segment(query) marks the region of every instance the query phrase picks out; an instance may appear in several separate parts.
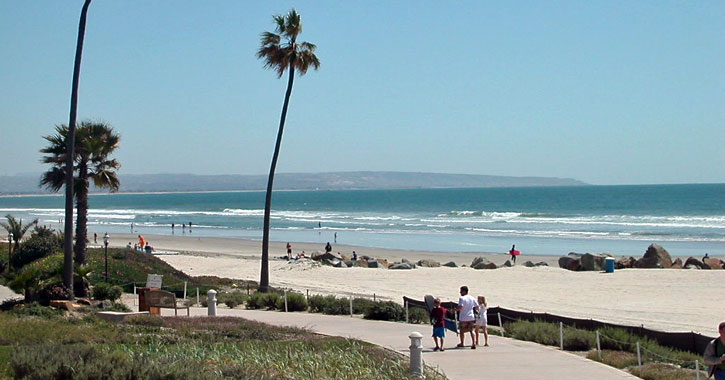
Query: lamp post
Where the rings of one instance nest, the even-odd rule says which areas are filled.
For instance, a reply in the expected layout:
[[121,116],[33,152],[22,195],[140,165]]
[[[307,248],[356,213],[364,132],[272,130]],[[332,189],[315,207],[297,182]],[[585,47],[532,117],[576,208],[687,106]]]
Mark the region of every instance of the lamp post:
[[108,283],[108,248],[110,237],[107,232],[106,234],[105,232],[103,239],[105,248],[105,282]]
[[8,232],[8,273],[10,273],[11,269],[11,263],[10,265],[11,255],[12,241],[13,237],[13,233],[12,232]]

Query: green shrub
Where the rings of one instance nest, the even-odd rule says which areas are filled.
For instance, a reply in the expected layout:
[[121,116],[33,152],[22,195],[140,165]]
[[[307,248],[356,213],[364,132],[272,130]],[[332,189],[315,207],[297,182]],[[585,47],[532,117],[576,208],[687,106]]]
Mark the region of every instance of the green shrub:
[[231,308],[235,308],[239,305],[244,304],[247,300],[248,296],[244,293],[237,291],[233,291],[235,292],[221,293],[217,297],[219,303],[224,303],[227,307]]
[[426,309],[421,308],[417,307],[410,307],[408,310],[408,319],[409,323],[418,324],[430,324],[430,318],[429,314]]
[[581,329],[567,327],[564,330],[564,349],[574,351],[586,351],[596,347],[596,337],[595,332]]
[[270,292],[269,293],[255,292],[247,299],[245,304],[248,309],[275,309],[277,304],[277,300],[281,297],[278,293]]
[[71,294],[70,290],[61,283],[52,283],[44,287],[38,292],[37,297],[38,302],[45,306],[49,306],[51,300],[71,300]]
[[160,327],[163,325],[163,320],[160,316],[150,315],[136,315],[125,318],[125,322],[128,324],[133,325],[143,326]]
[[587,355],[588,359],[601,362],[605,364],[617,368],[622,369],[638,364],[636,354],[624,351],[602,350],[602,357],[600,361],[599,356],[597,350],[591,350]]
[[308,301],[310,312],[317,313],[322,313],[325,307],[329,303],[334,302],[336,297],[333,295],[311,295]]
[[372,300],[367,298],[354,298],[353,301],[353,313],[356,314],[364,314],[368,308],[375,304],[375,301]]
[[554,346],[559,346],[559,326],[552,323],[548,323],[537,320],[533,322],[525,321],[519,321],[512,323],[505,324],[505,330],[507,335],[516,339],[534,342],[545,345]]
[[122,292],[122,288],[118,286],[113,286],[107,283],[97,283],[92,289],[92,298],[99,300],[106,300],[115,301],[120,299]]
[[[298,311],[306,311],[308,307],[307,302],[305,296],[300,293],[294,292],[287,292],[287,310],[291,312]],[[276,308],[281,311],[285,311],[285,304],[284,297],[280,297],[277,301]]]
[[338,298],[332,297],[334,298],[329,299],[325,305],[322,311],[324,314],[331,315],[350,315],[350,308],[349,299],[343,298]]
[[54,318],[63,315],[64,312],[61,310],[57,310],[51,307],[43,306],[36,302],[32,303],[14,307],[10,312],[12,314],[19,317],[30,316],[44,318]]
[[17,251],[12,253],[11,258],[11,265],[15,268],[20,268],[32,262],[52,254],[61,249],[57,239],[54,234],[44,232],[48,229],[36,229],[27,240],[22,243]]
[[403,321],[405,318],[405,309],[400,305],[391,301],[386,301],[384,302],[377,302],[368,309],[364,315],[365,319],[394,321]]
[[[695,371],[687,369],[679,368],[669,364],[659,363],[647,363],[640,367],[635,366],[630,368],[630,372],[634,375],[645,380],[683,380],[696,379],[696,375]],[[700,378],[706,378],[707,375],[702,371]]]

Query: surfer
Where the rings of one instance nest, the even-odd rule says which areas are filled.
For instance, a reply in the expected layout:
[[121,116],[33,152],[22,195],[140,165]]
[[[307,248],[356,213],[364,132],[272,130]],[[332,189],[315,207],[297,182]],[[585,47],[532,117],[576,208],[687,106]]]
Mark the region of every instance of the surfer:
[[515,266],[516,261],[516,257],[520,252],[516,250],[515,249],[515,245],[512,245],[512,247],[510,251],[509,252],[510,255],[513,263]]

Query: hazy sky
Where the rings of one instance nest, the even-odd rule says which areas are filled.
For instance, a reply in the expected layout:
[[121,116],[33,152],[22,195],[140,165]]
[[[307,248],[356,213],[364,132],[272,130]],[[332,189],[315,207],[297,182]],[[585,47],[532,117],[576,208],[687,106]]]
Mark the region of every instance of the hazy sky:
[[[297,8],[305,26],[299,39],[316,43],[322,67],[296,79],[277,172],[308,172],[377,170],[569,177],[596,184],[725,182],[725,1],[708,1],[288,1],[94,0],[89,11],[80,85],[79,119],[107,120],[123,136],[116,157],[122,164],[121,174],[175,173],[264,174],[269,169],[286,83],[255,58],[261,31],[273,31],[272,16]],[[0,0],[0,175],[44,171],[39,151],[56,124],[67,123],[75,43],[82,0],[22,1]]]

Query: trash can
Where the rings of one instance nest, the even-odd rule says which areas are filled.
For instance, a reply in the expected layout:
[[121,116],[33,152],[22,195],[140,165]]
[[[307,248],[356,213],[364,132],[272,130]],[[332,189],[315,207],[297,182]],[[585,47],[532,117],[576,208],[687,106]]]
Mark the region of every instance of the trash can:
[[615,259],[611,257],[607,257],[606,259],[605,257],[605,272],[608,273],[613,273],[615,268]]

